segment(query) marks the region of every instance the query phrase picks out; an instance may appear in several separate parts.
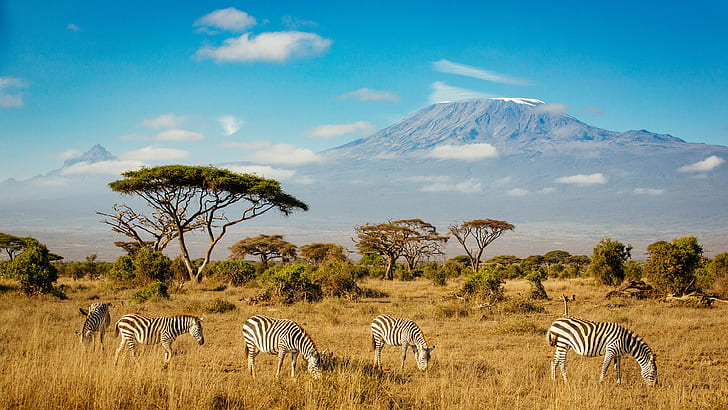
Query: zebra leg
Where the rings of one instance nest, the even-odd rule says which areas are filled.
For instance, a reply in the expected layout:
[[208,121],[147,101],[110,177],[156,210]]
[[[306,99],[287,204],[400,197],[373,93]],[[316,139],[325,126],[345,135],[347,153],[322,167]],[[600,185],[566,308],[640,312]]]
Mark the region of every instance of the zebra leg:
[[615,354],[614,354],[613,350],[608,348],[606,351],[602,368],[599,381],[603,382],[605,376],[608,370],[609,366],[615,358]]
[[406,355],[408,346],[405,343],[402,347],[402,360],[401,369],[404,370]]
[[295,378],[295,371],[297,360],[297,359],[299,352],[295,351],[291,353],[292,358],[291,361],[291,377],[294,378]]
[[274,377],[278,378],[280,374],[284,358],[286,353],[284,353],[286,352],[282,349],[279,350],[277,367],[276,376]]
[[249,349],[248,354],[248,365],[249,371],[252,377],[254,378],[256,377],[255,366],[255,358],[259,352],[258,351],[255,347],[253,347]]
[[568,379],[566,369],[566,359],[568,348],[560,347],[560,346],[556,348],[554,359],[552,363],[552,379],[556,380],[556,370],[557,364],[560,368],[561,372],[564,381],[568,383]]
[[381,368],[381,352],[383,348],[383,343],[380,341],[376,341],[375,344],[375,367]]
[[126,343],[126,342],[123,337],[119,345],[119,346],[116,351],[115,356],[114,363],[115,367],[117,364],[120,352],[122,351]]
[[161,342],[162,345],[165,350],[165,358],[164,360],[166,364],[170,361],[172,354],[173,356],[173,351],[171,347],[171,342],[166,340]]
[[621,384],[621,373],[620,368],[621,360],[621,356],[616,356],[614,359],[614,367],[616,375],[617,384]]
[[104,347],[103,343],[105,331],[103,328],[99,331],[99,340],[101,347],[102,352],[104,351]]

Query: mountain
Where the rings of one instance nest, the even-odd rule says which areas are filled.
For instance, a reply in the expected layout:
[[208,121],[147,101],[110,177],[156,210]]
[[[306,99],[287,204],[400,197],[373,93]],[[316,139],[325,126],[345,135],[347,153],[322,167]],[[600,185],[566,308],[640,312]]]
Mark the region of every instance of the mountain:
[[77,157],[72,158],[65,161],[63,167],[68,167],[76,163],[83,162],[96,163],[96,162],[116,160],[118,158],[112,154],[99,144],[95,144],[88,151]]
[[582,150],[613,148],[626,145],[667,145],[673,143],[685,143],[681,139],[668,135],[651,133],[644,130],[620,133],[593,127],[555,109],[553,105],[534,99],[510,98],[493,98],[458,102],[433,104],[367,138],[362,138],[326,152],[327,156],[334,158],[369,159],[395,156],[400,157],[412,156],[442,144],[460,145],[478,143],[489,143],[502,154],[519,154],[538,155],[547,153],[562,155],[567,152],[577,154]]

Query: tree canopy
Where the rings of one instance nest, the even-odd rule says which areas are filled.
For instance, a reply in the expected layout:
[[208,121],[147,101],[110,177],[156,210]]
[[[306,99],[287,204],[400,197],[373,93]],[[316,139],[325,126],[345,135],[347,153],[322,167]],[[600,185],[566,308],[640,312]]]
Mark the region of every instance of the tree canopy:
[[674,239],[671,243],[664,241],[658,241],[648,246],[647,251],[650,256],[644,266],[644,270],[647,276],[657,289],[665,293],[680,295],[688,292],[695,283],[695,270],[701,266],[703,250],[696,238],[691,236]]
[[613,240],[609,237],[605,237],[594,247],[591,262],[588,268],[588,273],[593,276],[600,282],[607,285],[617,285],[621,283],[625,276],[624,266],[626,261],[631,257],[632,245],[626,246],[619,241]]
[[481,259],[485,249],[488,245],[501,236],[506,231],[515,229],[515,226],[505,221],[489,219],[483,220],[473,220],[464,222],[450,226],[450,232],[458,241],[467,254],[471,259],[471,266],[474,272],[478,272],[481,263]]
[[277,258],[283,261],[288,261],[294,259],[297,253],[297,247],[293,244],[283,239],[283,235],[269,235],[261,234],[255,237],[250,237],[239,241],[229,248],[231,251],[230,259],[243,259],[248,255],[258,256],[265,267],[269,261]]
[[[228,228],[243,221],[255,218],[275,208],[286,216],[297,210],[308,211],[308,205],[282,190],[278,181],[249,174],[239,174],[223,169],[200,166],[167,165],[123,172],[123,179],[109,183],[111,190],[127,195],[136,195],[145,200],[149,209],[148,213],[140,213],[125,205],[118,207],[116,215],[100,213],[109,218],[103,222],[111,225],[112,229],[129,237],[141,246],[147,246],[148,239],[142,238],[150,235],[159,248],[165,246],[164,241],[177,240],[190,278],[199,280],[215,246],[225,234]],[[186,242],[185,233],[199,229],[207,235],[208,243],[202,265],[196,269],[193,265]],[[244,203],[242,212],[227,216],[225,209],[239,203]]]
[[334,261],[345,261],[348,259],[342,246],[332,243],[312,243],[299,248],[300,256],[309,262],[315,264],[319,264],[325,260]]

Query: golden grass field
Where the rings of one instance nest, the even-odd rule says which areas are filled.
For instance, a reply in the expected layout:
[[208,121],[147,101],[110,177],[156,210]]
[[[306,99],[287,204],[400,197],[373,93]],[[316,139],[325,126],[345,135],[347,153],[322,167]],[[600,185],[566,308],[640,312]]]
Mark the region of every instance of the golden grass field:
[[[668,305],[662,302],[603,298],[609,288],[593,285],[589,279],[549,280],[543,283],[553,300],[544,302],[545,314],[507,314],[495,308],[491,311],[446,297],[462,285],[458,280],[440,288],[423,279],[412,282],[365,281],[364,286],[389,293],[389,297],[356,301],[329,299],[319,303],[269,306],[250,305],[239,300],[257,293],[260,289],[232,288],[222,291],[205,290],[205,285],[188,285],[185,293],[173,294],[171,300],[139,304],[124,303],[132,291],[115,291],[102,282],[59,280],[69,286],[68,300],[24,297],[9,290],[0,295],[0,408],[91,408],[110,409],[145,408],[184,409],[235,408],[258,409],[280,408],[513,409],[611,408],[638,409],[728,408],[728,306],[704,309]],[[630,356],[622,361],[622,385],[615,385],[612,367],[604,384],[598,382],[601,358],[584,358],[570,352],[568,358],[569,384],[550,379],[550,365],[553,349],[546,342],[545,331],[563,312],[561,293],[578,296],[570,306],[571,315],[589,320],[618,322],[639,334],[658,356],[659,386],[651,389],[643,384],[636,362]],[[280,380],[274,378],[276,358],[263,353],[255,360],[259,378],[253,380],[248,373],[241,330],[244,319],[255,314],[294,319],[308,331],[320,350],[328,350],[322,378],[315,382],[305,370],[305,361],[300,359],[296,380],[290,378],[290,355],[286,360]],[[166,371],[162,367],[163,349],[158,346],[139,346],[139,361],[135,361],[124,351],[116,368],[112,363],[120,339],[113,336],[113,323],[123,314],[136,312],[156,317],[187,313],[204,316],[205,346],[200,346],[186,333],[173,344],[176,353]],[[435,348],[429,371],[419,372],[410,351],[404,372],[400,370],[400,347],[386,346],[382,354],[384,371],[374,370],[369,325],[373,317],[382,312],[414,319]],[[84,349],[74,331],[81,331],[84,320],[77,307],[88,307],[93,296],[114,304],[105,349]],[[203,314],[204,305],[218,296],[234,303],[238,309],[222,314]],[[528,282],[517,280],[506,283],[506,296],[516,298],[527,289]]]

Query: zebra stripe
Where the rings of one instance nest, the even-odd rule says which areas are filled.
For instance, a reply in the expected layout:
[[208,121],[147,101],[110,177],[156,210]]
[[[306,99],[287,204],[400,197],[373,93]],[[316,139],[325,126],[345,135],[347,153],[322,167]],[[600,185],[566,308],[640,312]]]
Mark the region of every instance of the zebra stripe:
[[261,315],[257,315],[249,318],[243,325],[243,334],[245,342],[245,354],[248,360],[248,367],[252,376],[256,378],[255,365],[255,357],[261,352],[278,355],[276,378],[280,375],[282,364],[286,354],[291,352],[291,377],[295,377],[295,370],[298,354],[301,353],[308,363],[308,371],[315,380],[321,377],[320,356],[312,340],[305,331],[295,321],[284,319],[276,319]]
[[644,341],[631,331],[615,323],[595,322],[573,318],[562,318],[554,321],[548,332],[549,345],[557,347],[551,369],[552,379],[556,379],[556,367],[559,366],[564,380],[568,381],[566,371],[566,356],[569,349],[573,348],[575,352],[583,356],[592,357],[604,355],[604,360],[600,377],[600,383],[604,379],[610,364],[613,360],[617,383],[621,382],[620,364],[621,356],[628,354],[634,357],[640,366],[643,379],[649,386],[654,386],[657,381],[657,375],[656,356],[650,349]]
[[200,345],[204,344],[203,328],[201,324],[202,318],[186,315],[170,317],[150,318],[135,314],[122,316],[117,322],[115,335],[117,336],[121,333],[121,342],[116,351],[114,363],[116,365],[120,353],[126,344],[134,357],[136,357],[136,343],[150,345],[161,344],[165,350],[165,363],[169,361],[173,353],[171,346],[172,342],[180,335],[189,332]]
[[112,304],[100,303],[94,303],[89,306],[88,312],[81,308],[79,310],[86,318],[81,333],[76,332],[77,335],[81,336],[81,343],[87,345],[93,341],[96,333],[99,335],[99,341],[103,351],[103,341],[106,330],[110,323],[110,319],[109,308]]
[[388,315],[380,315],[375,318],[371,324],[372,336],[372,346],[375,351],[375,363],[377,367],[381,367],[380,355],[385,343],[394,346],[402,346],[402,362],[401,367],[403,370],[408,346],[411,346],[418,368],[423,371],[427,369],[430,358],[430,353],[436,346],[428,347],[423,334],[419,327],[413,321]]

